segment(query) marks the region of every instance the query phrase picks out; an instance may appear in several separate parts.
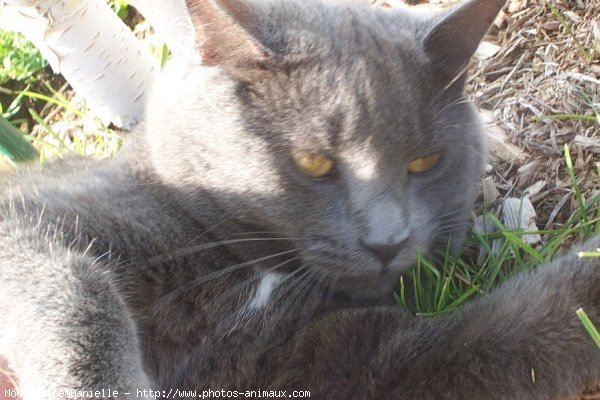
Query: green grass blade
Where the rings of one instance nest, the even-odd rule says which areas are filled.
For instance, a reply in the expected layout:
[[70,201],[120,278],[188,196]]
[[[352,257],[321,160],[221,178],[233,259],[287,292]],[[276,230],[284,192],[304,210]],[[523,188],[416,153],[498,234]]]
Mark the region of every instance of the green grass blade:
[[575,42],[578,46],[579,50],[588,62],[593,60],[592,56],[579,41],[570,26],[566,20],[554,6],[547,0],[545,0],[545,3],[555,17],[557,18],[568,34]]
[[590,335],[598,347],[600,348],[600,334],[591,321],[583,309],[579,308],[576,313],[583,325]]
[[69,150],[67,145],[57,132],[47,123],[43,119],[34,109],[28,109],[30,114],[35,121],[47,130],[47,132],[51,134],[60,145],[59,150],[60,148],[61,152],[67,153]]
[[589,222],[586,210],[586,205],[582,195],[576,178],[568,144],[565,144],[564,148],[565,150],[565,158],[567,170],[569,174],[575,192],[575,196],[579,206],[579,211],[581,219],[584,225],[584,231],[587,237],[591,236],[591,232],[589,226]]
[[159,60],[161,71],[165,66],[167,62],[169,55],[169,50],[166,44],[164,43],[163,43],[160,50]]
[[400,294],[394,293],[394,297],[395,297],[397,303],[404,307],[405,309],[409,308],[407,303],[406,300],[405,285],[403,277],[401,275],[400,280]]
[[4,118],[0,116],[0,152],[16,162],[30,161],[39,158],[39,154],[35,148],[26,140],[21,132],[13,126]]
[[36,99],[44,101],[48,103],[54,104],[72,112],[79,117],[83,117],[83,113],[74,106],[63,97],[62,96],[58,99],[44,95],[39,93],[28,91],[22,91],[18,93],[20,93],[27,97]]
[[445,308],[449,311],[456,309],[464,303],[477,293],[480,289],[478,286],[472,286],[467,288],[464,292]]
[[551,114],[549,115],[545,115],[533,117],[530,119],[534,122],[538,122],[546,119],[557,120],[578,120],[597,121],[598,117],[594,115],[576,114]]
[[586,103],[591,109],[595,116],[596,120],[597,123],[600,124],[600,110],[596,106],[594,100],[586,93],[582,90],[581,89],[580,94],[584,99]]
[[[22,102],[24,95],[20,92],[15,99],[10,104],[5,112],[3,112],[2,116],[8,119],[12,119],[12,117],[16,115],[20,110]],[[30,85],[28,85],[25,90],[29,89]],[[12,95],[12,90],[10,94]]]
[[415,267],[412,272],[413,290],[416,311],[417,313],[422,312],[422,306],[421,308],[422,298],[424,295],[421,284],[421,256],[419,252],[417,259],[417,263]]
[[454,267],[453,265],[452,270],[450,276],[447,276],[444,280],[442,288],[441,293],[439,296],[436,306],[436,311],[440,311],[444,309],[446,304],[447,304],[449,297],[449,292],[452,274],[453,274]]
[[580,258],[587,257],[600,257],[600,251],[594,251],[592,252],[579,252],[578,255]]
[[542,263],[545,261],[543,256],[537,251],[532,247],[520,238],[514,233],[509,231],[502,232],[506,239],[510,241],[514,248],[522,249],[524,251],[537,261],[537,262]]

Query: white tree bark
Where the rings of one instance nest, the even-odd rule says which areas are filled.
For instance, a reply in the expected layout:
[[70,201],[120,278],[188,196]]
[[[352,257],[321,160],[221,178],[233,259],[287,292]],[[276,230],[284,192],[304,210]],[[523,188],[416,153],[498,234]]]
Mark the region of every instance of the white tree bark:
[[158,35],[167,45],[175,58],[193,56],[194,46],[194,31],[191,19],[186,5],[185,0],[129,0],[129,4],[135,7],[144,17],[150,24]]
[[61,73],[79,95],[86,99],[91,108],[102,118],[124,127],[130,127],[142,118],[146,91],[158,70],[157,64],[121,20],[117,17],[103,0],[0,0],[0,25],[3,29],[21,32],[38,47],[56,73]]

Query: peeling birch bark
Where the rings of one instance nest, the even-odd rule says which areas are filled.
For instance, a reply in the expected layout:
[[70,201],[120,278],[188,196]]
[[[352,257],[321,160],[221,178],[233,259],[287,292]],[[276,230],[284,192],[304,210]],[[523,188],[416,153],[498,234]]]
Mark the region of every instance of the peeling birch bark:
[[193,54],[194,48],[194,30],[191,19],[186,5],[185,0],[172,0],[168,1],[160,0],[129,0],[129,4],[135,7],[144,17],[154,29],[157,34],[167,45],[174,57],[187,57]]
[[158,66],[123,22],[117,17],[103,0],[0,0],[0,25],[3,29],[21,32],[38,47],[55,73],[61,73],[79,95],[83,97],[99,117],[106,121],[111,121],[117,125],[129,128],[142,118],[146,92],[158,70]]

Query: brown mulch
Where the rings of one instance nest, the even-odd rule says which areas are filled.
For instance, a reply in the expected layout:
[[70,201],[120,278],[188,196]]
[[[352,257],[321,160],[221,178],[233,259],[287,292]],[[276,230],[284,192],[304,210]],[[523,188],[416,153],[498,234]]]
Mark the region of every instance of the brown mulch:
[[[570,27],[572,36],[543,0],[511,0],[496,21],[490,41],[500,46],[498,52],[489,58],[475,60],[468,89],[481,108],[492,111],[495,122],[522,152],[516,158],[496,160],[490,172],[502,197],[520,197],[527,193],[537,212],[537,225],[542,229],[558,228],[577,207],[572,195],[572,186],[565,167],[563,148],[565,144],[569,145],[579,186],[587,200],[598,192],[599,181],[596,164],[600,158],[600,120],[594,120],[594,110],[600,113],[600,0],[555,1],[551,3]],[[554,115],[578,115],[581,117],[550,118]],[[594,58],[587,60],[585,51]]]

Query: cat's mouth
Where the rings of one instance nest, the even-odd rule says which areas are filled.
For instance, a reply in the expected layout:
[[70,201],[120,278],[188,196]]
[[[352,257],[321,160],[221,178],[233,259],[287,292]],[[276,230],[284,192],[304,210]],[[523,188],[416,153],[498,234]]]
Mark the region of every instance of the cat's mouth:
[[414,266],[417,260],[417,246],[413,245],[408,246],[400,251],[392,258],[388,260],[381,260],[358,245],[346,249],[333,247],[330,243],[326,245],[321,242],[315,242],[305,247],[302,257],[303,262],[309,264],[311,268],[322,276],[324,280],[335,282],[334,286],[337,291],[351,294],[353,298],[363,298],[390,295],[391,291],[396,290],[400,284],[400,276]]

